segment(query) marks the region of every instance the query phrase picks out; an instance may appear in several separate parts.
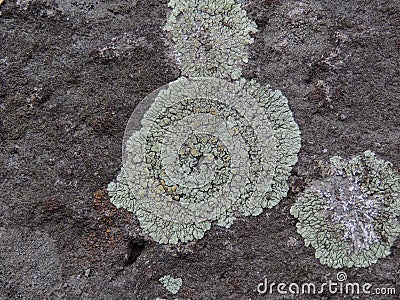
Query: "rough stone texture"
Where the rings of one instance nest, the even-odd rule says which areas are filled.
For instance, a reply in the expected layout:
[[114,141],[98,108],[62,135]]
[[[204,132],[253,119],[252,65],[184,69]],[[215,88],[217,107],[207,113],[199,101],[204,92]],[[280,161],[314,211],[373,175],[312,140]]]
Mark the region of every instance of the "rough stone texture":
[[[334,270],[320,264],[311,248],[305,247],[295,228],[295,219],[288,213],[296,194],[303,190],[305,183],[321,176],[318,161],[325,161],[334,155],[350,157],[369,149],[400,168],[399,50],[399,1],[318,1],[260,0],[244,1],[244,7],[258,28],[244,76],[272,86],[285,94],[302,132],[302,148],[299,161],[291,177],[289,197],[269,211],[255,218],[238,219],[229,229],[214,226],[199,242],[179,248],[163,246],[136,235],[137,223],[129,213],[114,208],[100,190],[115,178],[121,166],[121,143],[126,124],[137,103],[153,90],[179,77],[179,71],[166,45],[163,28],[168,14],[167,1],[17,1],[6,0],[1,4],[0,31],[0,227],[13,234],[1,238],[5,245],[22,236],[15,247],[35,247],[30,261],[20,258],[24,268],[3,261],[13,259],[12,249],[0,254],[1,273],[0,280],[0,299],[38,299],[43,295],[49,299],[217,299],[283,299],[278,294],[257,296],[256,285],[266,277],[271,281],[322,283],[337,276]],[[350,282],[369,282],[374,286],[396,287],[399,293],[399,272],[400,242],[396,241],[389,256],[367,269],[345,269]],[[157,280],[166,274],[182,278],[183,284],[177,296],[170,295]],[[352,299],[324,292],[320,299]],[[37,272],[37,266],[53,274],[49,282],[45,272]],[[396,297],[374,295],[372,299],[396,299]],[[32,244],[32,239],[50,246],[44,247]],[[30,286],[34,274],[39,274],[34,287]],[[59,267],[47,267],[50,262],[59,262]],[[316,299],[305,295],[301,299]],[[49,252],[51,257],[41,260]]]

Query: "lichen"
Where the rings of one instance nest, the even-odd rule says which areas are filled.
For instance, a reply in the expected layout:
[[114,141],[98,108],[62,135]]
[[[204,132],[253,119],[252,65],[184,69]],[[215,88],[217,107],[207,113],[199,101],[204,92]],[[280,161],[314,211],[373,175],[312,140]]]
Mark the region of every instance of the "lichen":
[[253,80],[249,81],[242,79],[237,83],[245,89],[249,95],[255,99],[262,108],[267,116],[273,130],[275,139],[277,144],[277,161],[271,185],[271,190],[265,198],[266,202],[261,206],[271,208],[280,202],[281,199],[286,196],[289,189],[287,181],[293,166],[297,163],[298,158],[297,155],[301,147],[301,142],[300,131],[298,126],[294,119],[286,98],[279,90],[273,91],[270,86],[263,86]]
[[[234,84],[221,79],[211,78],[201,78],[189,79],[182,77],[163,88],[150,100],[154,101],[141,119],[142,129],[130,131],[130,136],[126,141],[124,161],[122,169],[115,183],[110,183],[108,188],[112,203],[136,213],[142,227],[153,239],[161,243],[179,243],[202,238],[205,232],[211,228],[211,222],[215,221],[221,226],[229,227],[237,214],[252,215],[259,215],[264,208],[276,205],[286,194],[288,189],[286,181],[292,167],[296,162],[300,144],[299,129],[294,121],[286,100],[279,91],[272,91],[269,87],[263,88],[253,81],[242,80]],[[128,124],[128,128],[138,128]]]
[[292,167],[297,161],[297,154],[300,148],[300,131],[294,120],[286,99],[281,93],[252,81],[241,79],[234,82],[229,81],[240,77],[242,64],[247,61],[246,46],[253,41],[250,35],[257,26],[246,17],[246,12],[232,0],[203,1],[195,0],[189,1],[171,0],[169,4],[173,9],[165,27],[172,35],[178,56],[181,60],[183,77],[151,93],[137,106],[126,127],[123,150],[123,165],[116,181],[109,184],[108,189],[112,204],[135,213],[143,230],[158,242],[173,244],[202,238],[213,222],[221,226],[230,227],[237,215],[258,215],[267,207],[273,207],[287,194],[288,186],[286,182]]
[[168,275],[161,277],[159,280],[159,282],[163,284],[164,288],[166,288],[169,292],[173,294],[177,294],[179,291],[181,287],[182,283],[182,279],[180,278],[174,278],[169,275]]
[[256,24],[246,16],[246,12],[242,9],[240,4],[235,4],[235,0],[171,0],[168,5],[173,9],[164,28],[166,31],[170,32],[172,40],[174,44],[174,50],[183,76],[192,77],[198,77],[205,76],[229,79],[237,79],[241,76],[242,70],[242,65],[248,61],[247,45],[253,43],[253,38],[249,35],[256,32]]
[[348,161],[336,156],[331,159],[331,171],[324,179],[315,181],[304,192],[291,209],[291,214],[298,218],[297,231],[304,239],[306,246],[311,245],[315,250],[315,255],[321,263],[334,268],[347,267],[367,267],[390,254],[390,249],[400,232],[400,227],[398,218],[400,210],[400,177],[393,169],[390,163],[377,158],[373,152],[366,150],[363,154]]

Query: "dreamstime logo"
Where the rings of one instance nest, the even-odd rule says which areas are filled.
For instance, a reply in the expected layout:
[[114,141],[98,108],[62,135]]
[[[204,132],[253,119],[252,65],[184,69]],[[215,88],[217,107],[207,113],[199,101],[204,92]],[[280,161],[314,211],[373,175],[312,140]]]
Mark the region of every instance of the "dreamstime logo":
[[282,282],[278,283],[274,282],[269,282],[266,277],[263,282],[259,283],[257,287],[257,292],[260,294],[271,294],[275,293],[282,294],[293,294],[297,295],[304,294],[311,294],[309,295],[326,293],[335,294],[366,295],[370,294],[381,295],[395,295],[397,290],[393,287],[373,287],[371,283],[366,283],[348,282],[347,274],[343,271],[336,273],[336,280],[334,281],[330,280],[321,284],[318,284],[307,282],[301,284],[292,282],[293,283],[286,283]]

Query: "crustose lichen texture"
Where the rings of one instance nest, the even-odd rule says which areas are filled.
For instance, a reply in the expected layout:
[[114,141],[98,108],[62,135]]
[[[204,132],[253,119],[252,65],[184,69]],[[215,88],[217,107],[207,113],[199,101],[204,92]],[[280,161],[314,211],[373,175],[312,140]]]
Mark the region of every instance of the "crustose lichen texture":
[[[287,99],[279,92],[244,79],[233,82],[228,81],[240,77],[240,65],[237,58],[248,59],[244,47],[246,43],[239,35],[247,36],[256,27],[246,17],[240,6],[229,0],[212,1],[171,1],[169,5],[175,8],[165,28],[180,37],[174,40],[181,49],[182,65],[187,65],[181,70],[184,76],[153,92],[139,104],[132,115],[125,132],[123,152],[123,165],[116,181],[109,184],[108,189],[112,203],[135,213],[143,230],[160,243],[179,243],[202,238],[213,222],[229,228],[237,215],[259,215],[264,208],[276,205],[288,192],[287,179],[293,166],[297,161],[297,154],[300,148],[300,133],[288,105]],[[202,29],[195,32],[196,38],[184,38],[180,28],[189,29],[194,23]],[[199,38],[202,42],[210,38],[207,45],[212,46],[214,41],[218,47],[205,51],[197,51]],[[193,59],[194,52],[198,53],[199,60]],[[228,37],[224,42],[218,39]]]
[[390,248],[400,232],[400,227],[398,218],[400,209],[400,178],[392,168],[390,163],[377,158],[373,152],[367,151],[347,162],[339,157],[332,157],[331,162],[331,174],[322,180],[314,182],[297,201],[291,209],[291,214],[300,220],[297,225],[298,232],[303,236],[306,246],[310,245],[316,250],[315,255],[322,263],[334,268],[347,267],[367,267],[390,254]]
[[250,34],[256,32],[256,24],[247,17],[245,11],[241,8],[240,4],[235,4],[234,0],[171,0],[168,5],[173,9],[164,28],[166,31],[170,32],[178,62],[181,66],[181,71],[183,76],[192,77],[198,77],[205,76],[230,79],[237,79],[241,76],[242,64],[248,62],[247,45],[253,43],[253,39]]
[[[123,207],[136,213],[142,227],[154,239],[162,243],[177,243],[201,238],[210,227],[212,221],[217,221],[219,225],[229,227],[234,219],[235,213],[241,213],[245,215],[259,215],[263,208],[275,206],[288,191],[286,181],[291,168],[296,162],[300,144],[299,130],[293,119],[285,98],[280,92],[264,88],[254,82],[242,80],[236,83],[231,83],[217,78],[202,78],[188,79],[183,77],[162,88],[155,97],[152,96],[146,100],[153,102],[141,120],[141,129],[133,132],[126,142],[124,163],[116,183],[112,183],[107,187],[113,203],[118,207]],[[138,120],[137,115],[130,120]]]

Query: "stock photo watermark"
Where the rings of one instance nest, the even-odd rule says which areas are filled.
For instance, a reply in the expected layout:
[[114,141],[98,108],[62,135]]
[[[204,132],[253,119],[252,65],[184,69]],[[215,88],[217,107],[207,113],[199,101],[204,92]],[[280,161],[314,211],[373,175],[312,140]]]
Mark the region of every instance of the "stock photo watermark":
[[300,283],[292,282],[270,282],[267,277],[257,285],[257,291],[260,295],[277,294],[284,295],[288,294],[299,295],[311,295],[327,293],[332,294],[362,295],[396,295],[396,287],[376,287],[367,282],[359,283],[361,282],[351,282],[347,280],[347,274],[344,272],[338,272],[336,276],[336,280],[329,280],[326,282],[320,284],[309,282]]

